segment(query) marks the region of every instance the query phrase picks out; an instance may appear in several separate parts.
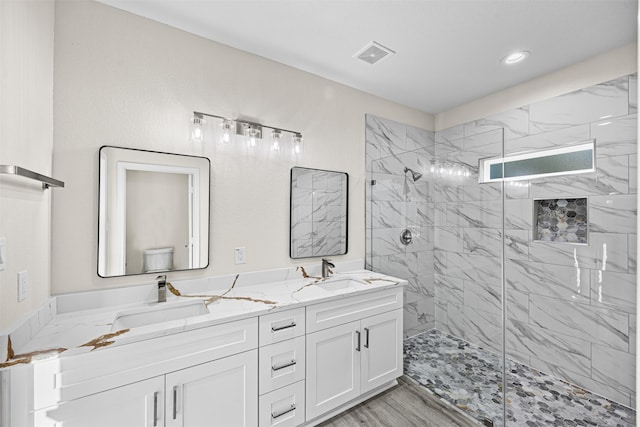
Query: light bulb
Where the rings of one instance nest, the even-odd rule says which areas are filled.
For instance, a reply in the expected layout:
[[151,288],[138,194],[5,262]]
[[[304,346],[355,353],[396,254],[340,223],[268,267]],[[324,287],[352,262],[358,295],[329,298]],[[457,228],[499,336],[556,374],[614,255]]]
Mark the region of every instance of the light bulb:
[[249,148],[255,148],[257,145],[257,139],[259,132],[257,129],[253,128],[248,128],[247,130],[248,140],[248,144]]
[[202,142],[204,139],[204,129],[203,124],[204,126],[205,121],[201,115],[194,115],[192,119],[191,130],[191,137],[192,141],[197,142]]
[[280,147],[281,131],[277,130],[273,130],[272,134],[272,138],[273,140],[271,149],[275,152],[279,152],[280,151]]
[[225,119],[220,125],[222,129],[222,134],[220,139],[222,143],[227,144],[231,142],[231,133],[232,121],[230,120]]
[[302,145],[302,141],[303,141],[301,134],[297,134],[293,136],[293,153],[294,155],[298,155],[302,154],[303,149]]

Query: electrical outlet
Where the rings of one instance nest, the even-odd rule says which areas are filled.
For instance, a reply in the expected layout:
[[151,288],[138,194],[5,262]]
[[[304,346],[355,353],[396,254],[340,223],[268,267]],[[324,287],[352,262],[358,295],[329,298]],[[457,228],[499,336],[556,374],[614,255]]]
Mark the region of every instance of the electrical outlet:
[[235,253],[235,264],[245,264],[246,262],[246,248],[244,247],[237,247],[239,248],[235,248],[234,255]]
[[4,237],[0,237],[0,271],[4,270],[6,266],[6,259],[7,255],[6,244],[6,238]]
[[28,291],[28,280],[27,271],[21,271],[23,272],[18,272],[17,277],[17,297],[18,303],[26,299]]

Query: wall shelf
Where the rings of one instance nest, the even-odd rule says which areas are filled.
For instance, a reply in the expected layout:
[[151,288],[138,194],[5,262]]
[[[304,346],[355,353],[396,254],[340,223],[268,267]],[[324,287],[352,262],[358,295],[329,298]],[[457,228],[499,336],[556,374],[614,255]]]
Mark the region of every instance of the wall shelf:
[[43,189],[47,189],[51,187],[64,187],[64,182],[41,174],[32,171],[18,166],[8,165],[0,165],[0,174],[9,174],[16,175],[35,180],[42,182]]

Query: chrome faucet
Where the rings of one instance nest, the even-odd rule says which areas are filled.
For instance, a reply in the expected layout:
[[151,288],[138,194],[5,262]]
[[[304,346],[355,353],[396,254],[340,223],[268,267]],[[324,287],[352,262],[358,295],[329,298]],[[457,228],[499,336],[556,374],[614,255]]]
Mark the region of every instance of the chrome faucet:
[[166,302],[166,280],[167,276],[165,275],[158,275],[160,276],[156,277],[158,290],[158,296],[157,303]]
[[328,278],[330,273],[330,268],[335,268],[335,266],[331,260],[329,259],[324,258],[322,259],[322,263],[321,274],[322,278]]

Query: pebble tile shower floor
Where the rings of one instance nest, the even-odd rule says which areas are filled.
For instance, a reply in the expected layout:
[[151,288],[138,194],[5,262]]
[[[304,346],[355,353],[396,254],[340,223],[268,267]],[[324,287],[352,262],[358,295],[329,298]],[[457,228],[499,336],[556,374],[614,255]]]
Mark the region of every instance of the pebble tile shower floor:
[[[440,398],[456,406],[478,420],[488,419],[493,420],[495,426],[502,426],[502,389],[501,382],[502,372],[500,356],[460,339],[435,330],[421,334],[404,340],[404,372]],[[507,426],[618,426],[622,427],[635,426],[636,418],[635,410],[631,409],[524,365],[507,360]]]

